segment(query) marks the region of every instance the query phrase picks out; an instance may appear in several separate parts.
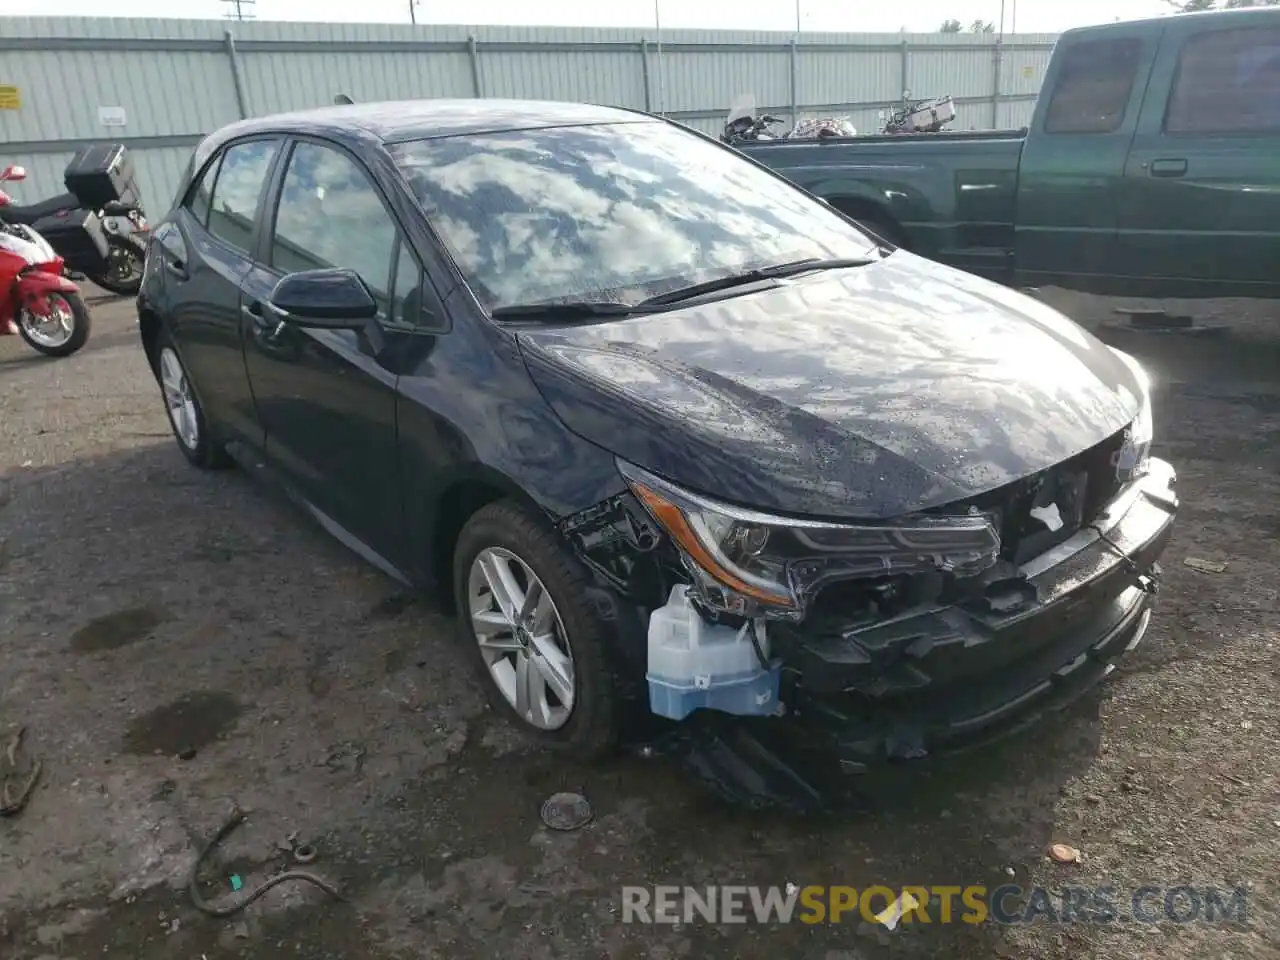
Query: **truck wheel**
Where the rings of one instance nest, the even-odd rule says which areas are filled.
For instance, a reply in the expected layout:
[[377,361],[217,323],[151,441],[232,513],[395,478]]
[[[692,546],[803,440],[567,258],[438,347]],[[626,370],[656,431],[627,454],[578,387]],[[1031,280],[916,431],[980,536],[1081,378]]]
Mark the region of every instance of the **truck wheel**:
[[619,737],[619,697],[606,628],[585,599],[592,583],[559,535],[523,506],[506,499],[481,508],[464,526],[454,551],[453,578],[460,632],[494,708],[512,718],[525,733],[578,761],[591,761],[605,756],[615,748]]

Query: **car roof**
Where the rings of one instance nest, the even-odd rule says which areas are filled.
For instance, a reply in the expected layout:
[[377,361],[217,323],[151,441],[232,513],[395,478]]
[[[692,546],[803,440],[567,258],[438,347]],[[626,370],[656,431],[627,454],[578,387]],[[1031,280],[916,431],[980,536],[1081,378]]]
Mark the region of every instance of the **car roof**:
[[213,153],[230,140],[261,134],[306,134],[340,141],[352,146],[500,132],[600,124],[660,122],[660,118],[638,111],[580,103],[511,99],[446,99],[442,98],[343,104],[258,117],[234,122],[208,135],[196,147],[182,181],[180,196]]
[[411,140],[572,125],[649,121],[656,119],[642,113],[623,109],[578,103],[508,99],[420,99],[335,105],[244,120],[218,131],[222,139],[258,132],[308,132],[340,138],[360,134],[389,143]]
[[652,122],[658,119],[642,112],[581,103],[510,99],[426,99],[345,104],[257,117],[232,123],[207,136],[196,148],[186,176],[194,176],[213,152],[230,140],[256,134],[279,133],[309,134],[352,143],[375,141],[385,143],[483,133],[594,124]]

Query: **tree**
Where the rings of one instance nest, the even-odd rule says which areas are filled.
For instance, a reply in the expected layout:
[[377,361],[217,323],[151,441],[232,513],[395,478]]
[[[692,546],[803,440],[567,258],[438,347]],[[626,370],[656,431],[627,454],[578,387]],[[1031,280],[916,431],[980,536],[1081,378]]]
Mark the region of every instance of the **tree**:
[[944,33],[958,33],[962,32],[962,26],[960,21],[955,19],[949,19],[944,21],[939,28],[939,32]]
[[977,33],[991,34],[995,32],[995,24],[990,22],[985,22],[979,19],[974,21],[969,28],[970,32]]
[[1216,0],[1165,0],[1165,2],[1177,12],[1183,13],[1200,12],[1218,9],[1240,9],[1254,7],[1265,7],[1280,6],[1280,0],[1224,0],[1221,4]]

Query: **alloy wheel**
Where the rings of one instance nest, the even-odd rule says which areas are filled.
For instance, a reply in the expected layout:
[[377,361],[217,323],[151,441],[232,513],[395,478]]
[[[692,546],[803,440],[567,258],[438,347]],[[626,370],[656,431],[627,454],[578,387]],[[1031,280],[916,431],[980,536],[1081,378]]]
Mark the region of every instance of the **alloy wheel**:
[[523,720],[541,731],[561,729],[571,717],[575,701],[575,664],[565,627],[553,598],[530,566],[509,550],[495,547],[482,550],[471,564],[468,581],[469,614],[475,639],[495,685]]
[[60,293],[52,293],[47,295],[48,315],[43,317],[37,315],[28,310],[23,311],[19,320],[20,325],[30,338],[41,346],[52,349],[61,348],[70,341],[75,331],[75,315],[70,303]]
[[180,442],[190,450],[195,450],[199,444],[200,432],[196,406],[185,371],[176,353],[171,347],[166,346],[161,349],[159,360],[161,386],[169,417]]

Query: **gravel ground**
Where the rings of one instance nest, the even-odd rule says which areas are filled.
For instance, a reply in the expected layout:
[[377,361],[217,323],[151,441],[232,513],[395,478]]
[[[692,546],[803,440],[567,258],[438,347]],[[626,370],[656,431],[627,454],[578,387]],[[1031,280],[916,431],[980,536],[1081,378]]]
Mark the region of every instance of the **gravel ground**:
[[[1063,716],[1000,748],[869,790],[869,813],[802,820],[723,808],[664,760],[628,756],[591,770],[566,766],[530,748],[488,712],[443,617],[344,551],[282,500],[237,471],[208,475],[188,467],[176,449],[138,343],[129,302],[98,300],[91,343],[71,360],[43,361],[15,338],[0,339],[0,734],[26,724],[19,764],[41,758],[45,773],[25,812],[0,821],[0,956],[23,960],[197,958],[722,957],[1177,958],[1280,956],[1275,862],[1280,856],[1280,796],[1276,563],[1279,559],[1280,306],[1221,300],[1194,309],[1226,326],[1216,337],[1101,330],[1104,337],[1144,359],[1156,373],[1158,450],[1179,468],[1183,513],[1167,556],[1162,602],[1147,639],[1105,688]],[[619,922],[622,884],[786,884],[1115,886],[1122,918],[1107,924],[905,924],[892,934],[864,923],[647,927]],[[230,897],[233,874],[249,889],[284,865],[289,838],[315,846],[313,872],[342,886],[342,902],[304,884],[283,884],[228,920],[196,914],[183,887],[198,851],[236,803],[251,813],[206,866],[208,898]],[[1142,923],[1126,920],[1129,890],[1143,885],[1247,887],[1244,920]],[[594,804],[595,821],[576,833],[549,833],[538,820],[540,801],[558,790],[581,790]],[[1095,328],[1111,317],[1109,302],[1049,292],[1046,299]],[[1053,841],[1078,846],[1084,861],[1064,867],[1044,856]],[[1192,569],[1187,557],[1225,563],[1220,573]]]

